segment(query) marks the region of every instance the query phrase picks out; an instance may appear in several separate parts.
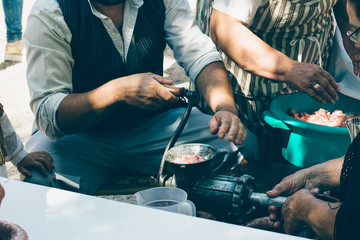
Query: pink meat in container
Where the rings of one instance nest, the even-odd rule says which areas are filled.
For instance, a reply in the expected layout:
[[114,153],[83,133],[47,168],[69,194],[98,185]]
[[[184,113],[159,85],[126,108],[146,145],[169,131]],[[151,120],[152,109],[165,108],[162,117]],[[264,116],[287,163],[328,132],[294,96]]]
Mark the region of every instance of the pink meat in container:
[[264,112],[262,116],[265,122],[274,128],[279,129],[281,135],[282,145],[282,154],[285,159],[292,164],[299,167],[308,167],[325,161],[343,156],[351,142],[349,133],[346,127],[332,127],[315,124],[299,120],[291,116],[290,112],[292,109],[297,113],[305,113],[312,114],[321,108],[331,112],[337,110],[341,110],[345,114],[353,114],[357,115],[360,111],[360,101],[342,94],[338,93],[339,99],[333,104],[327,103],[323,104],[316,101],[305,93],[297,92],[296,93],[278,96],[271,101],[269,110]]

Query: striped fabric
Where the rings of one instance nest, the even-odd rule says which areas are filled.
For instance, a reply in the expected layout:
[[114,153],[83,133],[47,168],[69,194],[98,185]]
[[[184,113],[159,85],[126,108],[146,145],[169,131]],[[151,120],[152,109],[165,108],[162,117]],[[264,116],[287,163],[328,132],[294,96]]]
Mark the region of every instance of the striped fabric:
[[[335,30],[335,21],[333,17],[332,8],[337,0],[270,0],[263,6],[258,8],[254,18],[249,24],[248,28],[266,43],[291,58],[299,61],[320,64],[326,69],[329,55]],[[261,159],[265,161],[278,161],[282,159],[281,150],[281,144],[280,132],[267,125],[263,120],[261,115],[263,111],[269,109],[271,99],[281,94],[288,94],[296,91],[285,83],[263,78],[245,71],[237,66],[227,55],[220,50],[234,90],[234,95],[240,118],[248,129],[254,133],[260,140]],[[213,0],[198,0],[197,4],[197,13],[196,17],[200,27],[204,33],[209,34],[209,25]],[[201,97],[198,102],[199,107],[203,112],[212,113],[212,112]],[[191,88],[196,88],[192,84]]]
[[[58,0],[61,9],[65,20],[72,34],[71,48],[74,61],[72,72],[73,92],[78,93],[86,92],[94,89],[113,79],[137,73],[141,73],[152,72],[159,75],[163,75],[163,53],[166,45],[164,28],[165,16],[165,6],[163,0],[144,0],[144,4],[139,9],[133,35],[134,41],[134,46],[130,46],[135,56],[130,68],[125,65],[120,54],[116,48],[111,38],[105,28],[100,19],[93,15],[88,0]],[[135,126],[139,124],[155,113],[147,111],[123,103],[118,105],[117,109],[108,117],[97,125],[95,129],[107,130],[111,131],[128,127]]]
[[[258,9],[254,19],[249,25],[249,29],[268,44],[292,59],[304,62],[319,64],[320,59],[323,62],[322,67],[326,68],[327,61],[330,51],[335,30],[335,23],[332,13],[332,7],[336,2],[336,0],[324,1],[326,0],[303,0],[299,1],[289,0],[270,0],[268,3]],[[247,97],[258,99],[270,99],[279,94],[286,94],[295,91],[286,84],[281,82],[277,82],[251,74],[237,67],[224,53],[222,54],[227,69],[234,75],[237,80],[238,84],[234,89],[235,93],[242,94]],[[321,56],[319,58],[319,52],[321,52]]]

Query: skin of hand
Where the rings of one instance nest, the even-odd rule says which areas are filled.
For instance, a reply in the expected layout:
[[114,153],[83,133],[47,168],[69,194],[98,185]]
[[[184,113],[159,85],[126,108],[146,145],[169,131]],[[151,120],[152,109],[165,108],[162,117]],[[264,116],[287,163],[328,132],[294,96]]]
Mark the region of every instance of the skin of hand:
[[290,234],[296,234],[304,224],[310,226],[317,236],[321,237],[321,239],[333,239],[333,236],[335,220],[338,209],[330,209],[327,202],[317,199],[309,190],[305,189],[301,189],[289,197],[285,202],[281,210],[283,221],[283,226],[285,233]]
[[31,177],[32,176],[30,171],[28,169],[35,168],[41,171],[44,176],[47,176],[47,172],[51,173],[53,171],[54,167],[52,160],[53,159],[50,154],[44,151],[38,151],[36,152],[31,152],[16,166],[19,172],[23,174],[23,175],[27,177]]
[[[332,160],[298,171],[293,174],[286,177],[270,191],[266,193],[269,197],[276,197],[282,195],[289,195],[296,194],[298,191],[305,190],[309,191],[312,194],[316,194],[322,191],[337,187],[340,183],[340,175],[344,157]],[[279,218],[280,214],[280,210],[274,206],[269,206],[268,210],[270,219],[274,222],[274,227],[280,227],[281,223]]]
[[152,73],[140,73],[112,80],[93,90],[85,93],[67,95],[60,104],[57,114],[57,122],[61,130],[69,134],[85,130],[95,125],[109,115],[118,105],[118,103],[125,103],[149,111],[155,111],[172,103],[178,101],[178,97],[174,96],[164,85],[172,85],[174,82]]
[[[336,92],[340,90],[339,87],[331,75],[319,66],[315,64],[307,63],[300,63],[291,59],[284,54],[278,51],[267,44],[246,27],[245,23],[233,17],[220,12],[214,9],[212,13],[210,25],[211,36],[214,42],[240,67],[249,72],[262,77],[285,82],[295,88],[308,94],[316,100],[320,102],[326,101],[332,103],[337,99]],[[315,84],[321,84],[315,91],[314,89]],[[237,38],[233,36],[242,36]]]
[[244,126],[237,115],[237,111],[233,96],[233,92],[226,72],[224,66],[221,62],[214,62],[204,68],[196,79],[196,83],[200,92],[208,104],[215,113],[209,122],[210,132],[212,134],[217,134],[218,137],[222,139],[226,136],[227,140],[237,145],[241,145],[245,141],[247,134]]
[[0,206],[3,199],[5,196],[5,191],[2,185],[0,183]]
[[[338,85],[330,74],[319,66],[315,64],[308,63],[296,62],[293,67],[293,69],[289,71],[285,74],[285,78],[287,83],[294,88],[303,92],[307,94],[319,102],[324,103],[324,100],[333,104],[334,100],[338,100],[336,92],[340,90]],[[321,86],[316,89],[314,89],[314,84],[318,84]]]

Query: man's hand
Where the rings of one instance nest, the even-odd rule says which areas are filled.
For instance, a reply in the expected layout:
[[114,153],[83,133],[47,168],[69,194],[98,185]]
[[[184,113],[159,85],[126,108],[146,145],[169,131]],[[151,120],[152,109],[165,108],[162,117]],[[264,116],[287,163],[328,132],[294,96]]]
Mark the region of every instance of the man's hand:
[[313,200],[316,200],[309,190],[302,189],[291,196],[286,200],[281,210],[283,221],[283,226],[285,233],[290,234],[296,234],[301,228],[304,224],[308,224],[308,216],[310,212],[315,206],[308,204],[311,202],[316,202]]
[[296,62],[291,70],[287,72],[284,78],[286,82],[292,87],[307,94],[313,98],[317,101],[323,103],[326,101],[330,103],[334,103],[334,101],[338,99],[336,92],[340,90],[338,85],[330,74],[319,66],[315,64],[308,63]]
[[122,78],[118,79],[119,83],[119,91],[121,94],[119,101],[124,101],[131,105],[147,110],[151,111],[155,111],[169,104],[178,101],[178,97],[172,94],[164,85],[172,85],[173,82],[153,73],[143,73],[141,74],[135,74],[127,77],[123,79]]
[[212,134],[217,134],[219,138],[223,139],[227,134],[227,140],[237,145],[241,145],[245,141],[247,134],[246,130],[245,130],[244,126],[236,114],[235,114],[230,111],[222,110],[218,110],[214,115],[209,122],[210,132]]
[[[301,189],[294,194],[289,197],[285,202],[281,210],[281,217],[283,224],[283,228],[285,233],[295,235],[301,230],[304,225],[309,225],[316,235],[322,239],[333,239],[334,228],[336,215],[338,210],[339,203],[334,203],[334,208],[330,207],[329,203],[316,198],[309,190],[305,189]],[[276,220],[280,220],[280,214],[274,214]],[[279,221],[278,221],[273,224],[279,226],[280,226]]]
[[[299,191],[303,192],[298,195],[308,193],[313,194],[317,194],[321,191],[324,191],[337,186],[340,184],[340,175],[344,157],[332,160],[298,171],[293,174],[286,177],[270,191],[266,193],[269,197],[276,197],[282,195],[288,195],[297,194],[298,190]],[[273,206],[269,206],[268,210],[270,219],[275,222],[274,223],[275,228],[280,226],[280,211],[277,207]]]
[[276,197],[282,195],[290,195],[303,188],[314,191],[318,191],[319,186],[321,181],[321,176],[317,175],[313,169],[308,168],[296,172],[284,178],[281,182],[274,186],[272,190],[267,192],[266,194],[270,197]]
[[32,152],[27,155],[17,166],[18,171],[27,177],[31,177],[31,172],[27,169],[32,168],[36,168],[40,170],[44,176],[47,176],[47,172],[52,172],[54,168],[54,165],[52,161],[53,158],[51,157],[49,153],[42,151],[38,151],[36,152]]

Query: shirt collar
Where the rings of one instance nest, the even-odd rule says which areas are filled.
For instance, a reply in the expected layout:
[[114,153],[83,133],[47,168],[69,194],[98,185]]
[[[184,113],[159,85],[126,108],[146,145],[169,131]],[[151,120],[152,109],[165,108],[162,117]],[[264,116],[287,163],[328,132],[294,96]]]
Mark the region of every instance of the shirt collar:
[[[144,1],[145,0],[126,0],[128,3],[134,7],[139,8],[143,5]],[[92,13],[96,16],[100,18],[105,18],[105,16],[96,10],[96,9],[92,3],[91,0],[88,0]]]

